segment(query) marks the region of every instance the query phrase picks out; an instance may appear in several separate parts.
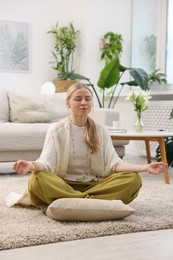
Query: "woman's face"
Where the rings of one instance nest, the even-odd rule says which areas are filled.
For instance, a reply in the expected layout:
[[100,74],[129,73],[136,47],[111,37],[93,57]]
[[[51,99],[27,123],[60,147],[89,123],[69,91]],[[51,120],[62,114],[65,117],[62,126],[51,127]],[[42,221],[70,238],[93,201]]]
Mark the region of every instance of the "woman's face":
[[88,90],[84,88],[80,89],[78,89],[73,92],[70,98],[67,102],[67,106],[70,108],[72,113],[79,116],[88,115],[90,112],[92,108],[93,104],[93,98],[92,93]]

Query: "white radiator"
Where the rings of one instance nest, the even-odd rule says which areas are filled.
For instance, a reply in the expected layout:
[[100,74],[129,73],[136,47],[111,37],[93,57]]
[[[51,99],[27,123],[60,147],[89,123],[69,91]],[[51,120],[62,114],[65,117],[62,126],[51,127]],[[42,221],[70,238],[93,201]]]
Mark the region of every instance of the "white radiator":
[[[173,108],[173,101],[150,101],[149,104],[149,108],[144,112],[142,116],[142,120],[144,124],[144,130],[155,130],[153,131],[159,130],[163,130],[173,132],[173,119],[170,120],[169,117],[170,113]],[[136,142],[136,148],[139,150],[143,152],[145,152],[145,143],[141,141],[137,141],[139,142]],[[150,147],[152,156],[155,156],[155,151],[158,145],[158,143],[156,142],[150,142]]]

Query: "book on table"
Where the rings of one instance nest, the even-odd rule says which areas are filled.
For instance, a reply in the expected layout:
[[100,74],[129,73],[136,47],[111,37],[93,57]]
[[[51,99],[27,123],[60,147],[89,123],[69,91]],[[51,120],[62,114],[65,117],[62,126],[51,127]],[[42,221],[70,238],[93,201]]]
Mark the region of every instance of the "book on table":
[[126,133],[127,131],[128,130],[121,128],[123,129],[119,128],[108,127],[108,131],[114,133]]

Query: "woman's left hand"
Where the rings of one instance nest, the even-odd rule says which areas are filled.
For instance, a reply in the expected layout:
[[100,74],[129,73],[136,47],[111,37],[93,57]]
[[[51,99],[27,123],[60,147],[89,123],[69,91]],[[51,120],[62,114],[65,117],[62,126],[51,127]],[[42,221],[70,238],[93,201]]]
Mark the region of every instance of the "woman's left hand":
[[157,174],[155,175],[162,173],[166,170],[168,169],[168,165],[162,162],[153,162],[147,165],[147,171],[150,173]]

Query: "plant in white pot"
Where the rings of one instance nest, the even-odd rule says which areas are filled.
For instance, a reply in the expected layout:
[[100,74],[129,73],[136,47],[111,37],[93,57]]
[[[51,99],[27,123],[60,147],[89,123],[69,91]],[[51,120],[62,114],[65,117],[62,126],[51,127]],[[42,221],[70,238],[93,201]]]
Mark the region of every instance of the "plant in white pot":
[[57,78],[53,81],[56,87],[56,92],[65,92],[68,88],[70,85],[74,83],[76,79],[86,79],[83,76],[78,74],[74,73],[74,54],[76,50],[76,44],[80,31],[75,29],[73,23],[71,22],[66,26],[59,26],[58,21],[56,24],[48,33],[52,34],[54,38],[54,49],[52,52],[54,60],[50,63],[55,64],[53,65],[53,69],[57,71]]
[[158,69],[154,70],[150,75],[149,73],[149,84],[152,84],[154,82],[158,82],[160,84],[166,84],[167,82],[167,78],[166,80],[167,75],[164,73],[160,72],[159,73],[160,69]]
[[[102,51],[101,56],[101,61],[104,61],[104,66],[100,73],[99,78],[97,84],[97,88],[92,84],[89,78],[76,74],[78,78],[87,81],[88,86],[92,87],[97,99],[100,108],[105,108],[106,106],[111,109],[114,109],[115,104],[121,92],[124,85],[135,86],[139,87],[145,91],[149,90],[148,78],[148,74],[144,70],[140,68],[130,68],[120,65],[120,57],[123,49],[122,44],[123,39],[121,34],[117,34],[112,32],[109,32],[105,34],[100,42],[100,50]],[[125,72],[129,72],[132,79],[127,82],[121,82],[122,77]],[[120,86],[119,93],[115,97],[115,91],[118,85]],[[100,97],[99,91],[102,95]]]
[[[105,100],[108,104],[108,108],[114,108],[116,102],[121,92],[124,85],[135,86],[139,86],[143,91],[149,90],[149,82],[148,75],[143,69],[139,68],[132,68],[126,67],[121,65],[120,61],[120,57],[123,49],[122,44],[123,39],[121,34],[116,34],[112,32],[109,32],[104,35],[102,39],[101,50],[102,51],[101,56],[101,61],[104,61],[104,66],[100,73],[99,78],[97,84],[101,91],[102,95],[101,107],[105,107]],[[122,77],[125,72],[129,72],[132,79],[127,82],[122,82]],[[119,92],[115,97],[115,91],[118,85],[120,86]]]

